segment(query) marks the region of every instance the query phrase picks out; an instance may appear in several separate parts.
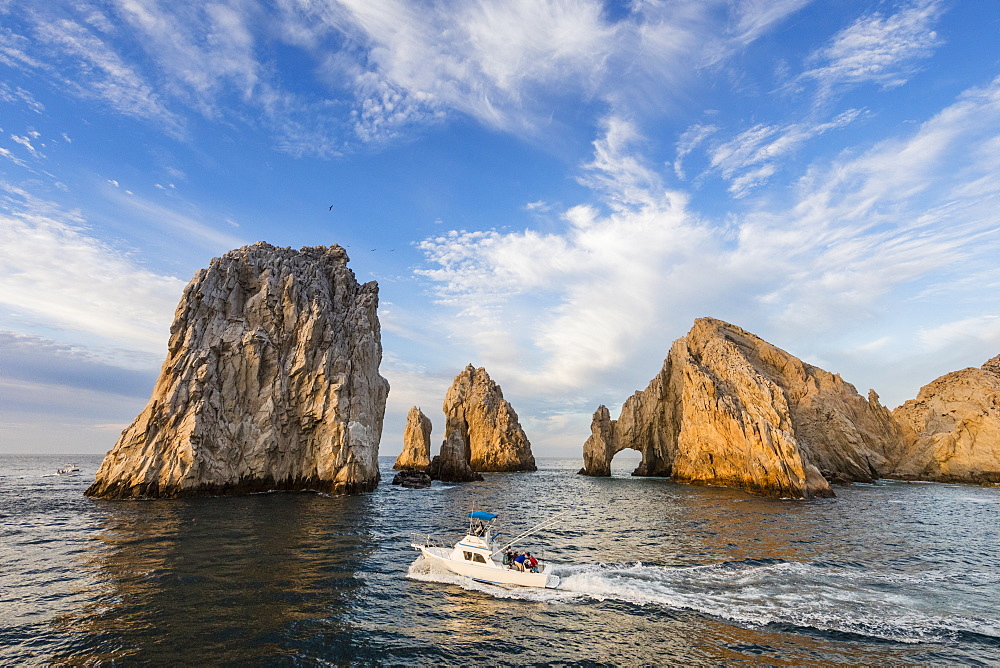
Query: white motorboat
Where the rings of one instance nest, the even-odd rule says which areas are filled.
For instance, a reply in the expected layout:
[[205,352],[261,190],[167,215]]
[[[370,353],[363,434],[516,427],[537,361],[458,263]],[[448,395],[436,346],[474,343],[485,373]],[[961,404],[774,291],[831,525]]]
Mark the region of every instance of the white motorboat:
[[81,469],[75,464],[72,464],[66,467],[58,469],[57,475],[67,475],[80,472]]
[[538,564],[536,573],[517,564],[505,564],[503,555],[513,544],[549,524],[556,518],[549,519],[513,540],[505,543],[498,540],[494,524],[498,516],[494,514],[480,511],[468,512],[469,525],[468,534],[451,548],[438,546],[430,536],[416,538],[410,545],[420,551],[425,559],[454,573],[484,583],[546,588],[558,587],[559,578],[552,574],[552,564]]

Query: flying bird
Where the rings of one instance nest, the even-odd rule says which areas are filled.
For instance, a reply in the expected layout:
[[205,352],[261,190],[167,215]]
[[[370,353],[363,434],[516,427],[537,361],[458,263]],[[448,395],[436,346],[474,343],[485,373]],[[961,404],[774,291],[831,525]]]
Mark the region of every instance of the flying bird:
[[328,211],[332,211],[333,205],[331,204],[328,209]]

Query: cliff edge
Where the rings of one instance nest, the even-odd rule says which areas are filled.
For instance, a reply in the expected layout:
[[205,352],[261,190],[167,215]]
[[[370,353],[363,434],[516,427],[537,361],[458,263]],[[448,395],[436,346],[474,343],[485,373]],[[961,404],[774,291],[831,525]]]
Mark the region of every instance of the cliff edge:
[[978,368],[972,367],[947,374],[922,387],[915,399],[907,401],[892,412],[902,427],[907,446],[906,452],[891,473],[891,477],[947,482],[1000,483],[1000,354]]
[[197,273],[185,289],[173,321],[167,356],[148,404],[106,456],[86,495],[113,498],[160,497],[307,489],[333,493],[353,493],[373,490],[380,479],[377,459],[388,386],[378,370],[382,355],[376,282],[360,285],[347,265],[348,256],[342,247],[279,248],[260,242],[225,254]]
[[628,448],[639,450],[644,457],[634,476],[668,476],[679,481],[735,487],[752,492],[784,497],[834,496],[829,482],[874,481],[903,450],[902,435],[890,412],[881,406],[874,391],[866,399],[838,376],[808,364],[736,326],[711,318],[697,319],[688,334],[674,342],[659,374],[645,388],[625,401],[619,418],[613,421],[604,405],[594,414],[591,436],[584,445],[584,474],[610,476],[610,461],[616,452]]

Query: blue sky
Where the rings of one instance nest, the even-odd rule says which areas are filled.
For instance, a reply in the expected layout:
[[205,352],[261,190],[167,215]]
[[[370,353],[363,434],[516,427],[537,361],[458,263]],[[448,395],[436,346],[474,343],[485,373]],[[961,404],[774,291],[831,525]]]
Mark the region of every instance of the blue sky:
[[359,280],[380,282],[384,373],[392,385],[380,453],[398,454],[407,409],[420,404],[441,438],[443,393],[466,363],[485,366],[513,404],[539,456],[579,456],[596,405],[613,409],[656,374],[671,345],[700,315],[724,318],[898,406],[940,373],[981,364],[1000,350],[1000,3],[947,1],[669,0],[608,3],[591,0],[428,1],[298,0],[182,3],[148,0],[1,1],[0,12],[0,452],[105,452],[146,402],[165,352],[168,327],[184,284],[214,256],[260,239],[281,246],[344,244]]

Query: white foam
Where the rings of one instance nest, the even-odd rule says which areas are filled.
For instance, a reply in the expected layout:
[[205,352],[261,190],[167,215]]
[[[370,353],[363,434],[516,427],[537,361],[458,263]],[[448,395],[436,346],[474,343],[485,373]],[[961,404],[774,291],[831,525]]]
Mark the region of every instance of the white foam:
[[906,643],[947,641],[963,631],[1000,638],[1000,623],[996,620],[953,614],[946,616],[929,611],[927,603],[907,593],[888,591],[883,585],[889,581],[867,570],[797,562],[717,564],[688,567],[670,567],[637,563],[621,564],[553,564],[553,573],[562,579],[556,589],[502,587],[481,583],[436,568],[419,557],[411,566],[408,574],[412,579],[451,584],[500,598],[552,603],[577,603],[617,601],[640,606],[655,606],[669,610],[685,610],[752,627],[774,624],[812,628],[824,631],[849,633]]

